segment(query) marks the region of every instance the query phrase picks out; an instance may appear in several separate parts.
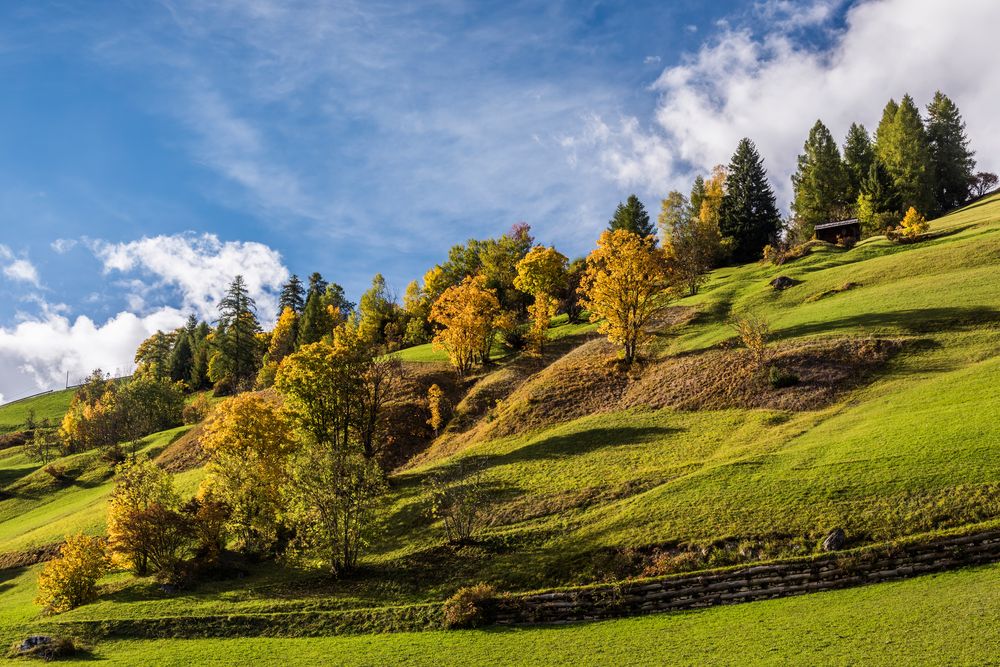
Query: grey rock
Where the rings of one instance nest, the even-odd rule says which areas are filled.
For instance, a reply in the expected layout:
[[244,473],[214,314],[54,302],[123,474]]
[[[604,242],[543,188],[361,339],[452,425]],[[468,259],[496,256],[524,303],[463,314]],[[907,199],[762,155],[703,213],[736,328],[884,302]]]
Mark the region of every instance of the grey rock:
[[769,283],[772,288],[776,290],[783,290],[793,286],[801,282],[786,276],[778,276]]
[[839,550],[846,544],[846,534],[841,528],[835,528],[826,535],[822,542],[821,546],[822,550],[827,552]]

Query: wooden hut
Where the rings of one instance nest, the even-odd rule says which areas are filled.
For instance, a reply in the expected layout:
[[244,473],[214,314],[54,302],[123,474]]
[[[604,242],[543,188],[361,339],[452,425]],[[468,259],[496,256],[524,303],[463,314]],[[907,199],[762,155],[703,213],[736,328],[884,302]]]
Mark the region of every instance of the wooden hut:
[[861,229],[859,220],[855,218],[839,221],[819,224],[814,227],[815,239],[833,243],[837,243],[840,238],[852,242],[856,242],[860,240],[861,236]]

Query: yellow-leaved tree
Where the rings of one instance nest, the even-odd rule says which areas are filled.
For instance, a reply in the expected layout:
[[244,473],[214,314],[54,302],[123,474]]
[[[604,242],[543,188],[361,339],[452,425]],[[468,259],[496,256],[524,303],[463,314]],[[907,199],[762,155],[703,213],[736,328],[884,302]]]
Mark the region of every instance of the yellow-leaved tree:
[[255,554],[265,554],[275,541],[281,505],[281,488],[286,479],[287,461],[296,444],[292,426],[275,398],[247,392],[234,397],[216,407],[201,443],[210,458],[208,488],[229,506],[231,514],[227,527],[243,551]]
[[262,389],[270,387],[273,383],[277,368],[285,357],[294,352],[298,333],[298,315],[289,307],[285,307],[282,312],[270,336],[266,352],[263,358],[262,365],[256,380],[257,387]]
[[494,290],[486,288],[486,277],[480,276],[468,276],[459,284],[447,288],[433,304],[431,310],[431,319],[443,328],[434,336],[434,343],[447,351],[452,362],[460,374],[466,374],[477,361],[487,362],[502,312]]
[[904,237],[911,240],[915,239],[928,230],[929,226],[924,216],[917,211],[914,207],[910,207],[907,211],[901,223],[901,230]]
[[130,569],[137,575],[144,576],[149,572],[151,564],[157,571],[170,566],[170,554],[153,553],[159,545],[166,532],[172,532],[165,523],[177,524],[169,521],[168,515],[175,513],[181,502],[169,474],[147,458],[131,458],[116,467],[116,483],[109,502],[107,524],[109,555],[117,564]]
[[670,283],[672,274],[666,254],[658,248],[653,237],[642,238],[626,230],[604,231],[598,242],[597,247],[587,258],[587,267],[581,282],[584,306],[589,310],[591,322],[600,322],[599,331],[607,336],[610,341],[623,347],[625,364],[630,364],[635,360],[639,346],[648,334],[646,329],[655,316],[665,308],[671,295]]
[[539,245],[532,248],[517,264],[517,275],[514,279],[514,286],[521,291],[533,295],[534,301],[530,310],[532,319],[531,341],[535,352],[541,352],[551,318],[555,315],[558,302],[555,296],[567,281],[568,259],[553,247],[544,247]]
[[81,533],[68,539],[61,547],[57,557],[47,562],[38,577],[38,591],[35,602],[50,612],[58,614],[94,600],[97,596],[97,582],[106,570],[107,562],[104,539],[97,536],[89,536]]

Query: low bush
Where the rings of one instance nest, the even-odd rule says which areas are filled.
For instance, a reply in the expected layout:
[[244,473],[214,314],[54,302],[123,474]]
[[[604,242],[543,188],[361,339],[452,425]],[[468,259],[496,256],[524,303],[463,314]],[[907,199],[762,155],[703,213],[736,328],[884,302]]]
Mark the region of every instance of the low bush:
[[461,588],[443,604],[443,623],[445,628],[452,629],[463,629],[479,627],[491,623],[494,617],[496,606],[496,590],[490,585],[481,583],[473,586]]
[[97,582],[106,570],[107,560],[105,540],[100,537],[83,535],[82,533],[67,539],[60,549],[58,557],[48,562],[38,576],[38,592],[35,602],[51,613],[64,612],[92,601],[97,597]]
[[184,424],[190,425],[198,423],[204,420],[208,415],[211,410],[212,402],[206,393],[201,393],[183,408],[182,417]]
[[793,386],[799,383],[800,378],[794,373],[785,369],[775,366],[770,366],[768,370],[768,381],[771,387],[777,389]]

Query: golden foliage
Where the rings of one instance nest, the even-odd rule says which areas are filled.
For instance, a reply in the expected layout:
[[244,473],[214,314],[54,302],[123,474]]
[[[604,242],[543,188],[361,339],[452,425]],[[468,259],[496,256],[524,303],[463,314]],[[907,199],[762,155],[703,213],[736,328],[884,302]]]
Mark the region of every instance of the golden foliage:
[[436,383],[429,386],[427,398],[430,416],[426,423],[431,427],[436,435],[439,431],[444,422],[442,401],[444,397],[443,390]]
[[750,366],[754,369],[761,368],[767,360],[769,355],[768,344],[770,340],[770,328],[768,322],[763,318],[751,313],[746,313],[732,317],[729,325],[736,331],[741,341],[747,350],[750,358]]
[[501,314],[501,307],[494,291],[486,287],[486,280],[484,276],[465,277],[460,284],[447,288],[433,304],[431,310],[431,319],[443,327],[434,337],[434,343],[447,351],[453,364],[461,375],[467,373],[477,361],[487,362]]
[[656,246],[654,237],[642,238],[625,230],[604,231],[598,242],[597,248],[587,257],[587,268],[582,280],[580,290],[584,297],[583,304],[590,312],[590,321],[600,321],[599,332],[606,335],[611,342],[623,346],[625,363],[634,361],[639,346],[647,335],[646,328],[653,318],[665,308],[670,297],[669,289],[672,273],[666,254]]
[[531,310],[532,323],[531,338],[532,346],[537,353],[541,351],[550,321],[555,314],[558,303],[554,296],[567,282],[568,259],[552,247],[535,246],[517,263],[517,274],[513,285],[520,290],[533,295],[535,300]]
[[914,207],[910,207],[907,211],[901,223],[901,232],[904,237],[911,240],[916,238],[929,230],[929,225],[924,216],[917,211]]
[[167,510],[174,510],[179,504],[179,498],[169,474],[152,462],[145,458],[128,460],[116,467],[116,484],[109,501],[107,523],[109,555],[117,565],[131,569],[137,575],[145,575],[148,570],[151,543],[155,536],[139,525],[139,515],[149,511],[155,506]]
[[59,555],[44,566],[38,577],[38,592],[35,602],[51,612],[58,614],[94,600],[97,596],[97,582],[108,567],[104,539],[96,536],[88,536],[81,533],[67,539],[60,549]]
[[265,551],[275,540],[280,503],[281,486],[286,479],[286,461],[296,444],[290,424],[277,401],[259,394],[247,393],[229,399],[217,407],[201,442],[210,458],[209,471],[211,490],[231,508],[229,527],[243,549],[257,553]]

